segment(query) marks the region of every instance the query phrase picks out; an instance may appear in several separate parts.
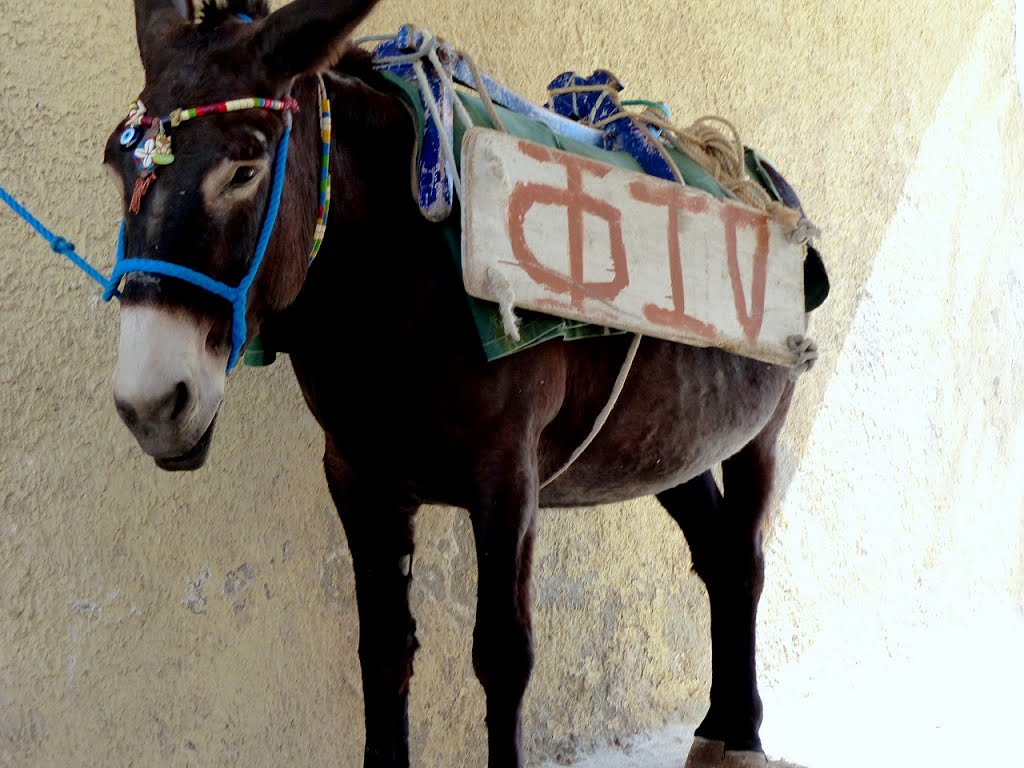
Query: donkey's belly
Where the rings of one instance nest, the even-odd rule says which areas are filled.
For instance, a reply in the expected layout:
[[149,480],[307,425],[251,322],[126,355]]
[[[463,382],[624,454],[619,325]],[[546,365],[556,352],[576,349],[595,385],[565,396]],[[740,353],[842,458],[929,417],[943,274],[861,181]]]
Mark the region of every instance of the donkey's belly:
[[[762,430],[777,407],[788,379],[788,369],[716,350],[649,341],[642,345],[620,398],[599,436],[567,471],[541,492],[541,506],[572,506],[615,502],[657,493],[689,480],[734,454]],[[541,472],[542,480],[565,461],[564,454]]]

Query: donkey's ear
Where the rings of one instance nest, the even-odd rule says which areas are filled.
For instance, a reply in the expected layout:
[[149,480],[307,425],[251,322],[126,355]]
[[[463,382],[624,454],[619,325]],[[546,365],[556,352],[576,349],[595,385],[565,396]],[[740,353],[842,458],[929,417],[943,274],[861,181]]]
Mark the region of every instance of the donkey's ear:
[[328,68],[337,59],[354,28],[364,19],[377,3],[377,0],[295,0],[272,14],[263,22],[256,43],[271,82],[282,84],[299,75]]
[[169,31],[186,23],[191,23],[194,18],[194,9],[192,0],[135,0],[136,31],[139,50],[145,70],[149,70],[162,46],[162,40]]

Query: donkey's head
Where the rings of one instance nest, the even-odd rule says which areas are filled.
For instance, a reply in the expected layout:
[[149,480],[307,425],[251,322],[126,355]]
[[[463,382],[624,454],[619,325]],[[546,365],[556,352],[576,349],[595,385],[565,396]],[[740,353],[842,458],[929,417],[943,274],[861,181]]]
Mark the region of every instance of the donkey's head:
[[[302,285],[317,214],[318,163],[313,145],[291,154],[284,177],[274,173],[291,106],[319,116],[317,90],[301,78],[326,69],[339,54],[352,30],[374,5],[376,0],[297,0],[271,14],[266,0],[206,0],[200,21],[194,18],[191,0],[135,0],[136,31],[146,85],[107,141],[104,159],[124,204],[123,257],[160,263],[127,273],[121,293],[121,336],[113,386],[117,410],[142,447],[164,470],[196,469],[204,463],[223,393],[229,359],[258,331],[263,317],[292,303]],[[263,265],[253,264],[276,178],[283,179],[282,202]],[[242,293],[234,321],[232,304],[187,275],[201,275],[229,288],[253,278],[252,288]],[[191,114],[188,110],[252,97],[265,100],[242,110]],[[307,103],[288,101],[292,90]]]

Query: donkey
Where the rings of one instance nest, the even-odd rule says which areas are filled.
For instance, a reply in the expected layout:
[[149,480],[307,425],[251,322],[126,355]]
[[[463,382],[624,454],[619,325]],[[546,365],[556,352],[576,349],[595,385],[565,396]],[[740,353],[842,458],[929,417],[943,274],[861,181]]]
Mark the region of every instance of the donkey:
[[[376,0],[295,0],[271,14],[266,0],[208,1],[198,17],[187,0],[135,0],[136,32],[146,82],[131,117],[121,122],[106,143],[104,159],[124,204],[123,250],[129,257],[170,264],[234,286],[253,272],[244,309],[245,342],[257,335],[270,347],[288,354],[306,402],[326,435],[323,467],[352,554],[359,620],[365,723],[364,765],[368,768],[408,766],[408,694],[417,642],[409,601],[415,513],[422,504],[440,503],[469,510],[477,555],[478,595],[472,652],[474,668],[485,693],[489,767],[522,766],[522,703],[534,661],[530,598],[531,563],[539,507],[593,506],[654,494],[680,527],[710,600],[713,669],[709,711],[699,727],[688,765],[763,764],[755,657],[755,618],[764,575],[762,535],[775,466],[775,447],[798,379],[793,370],[725,352],[643,338],[616,406],[595,440],[572,466],[548,486],[544,483],[586,437],[609,397],[632,340],[628,335],[546,343],[492,362],[484,360],[464,289],[438,225],[423,218],[410,191],[410,163],[416,141],[411,114],[350,36]],[[121,289],[119,350],[112,384],[116,409],[142,448],[165,471],[197,470],[208,456],[237,330],[228,301],[168,270],[129,271]],[[220,112],[174,124],[173,162],[159,164],[140,192],[138,156],[124,147],[143,107],[153,114],[246,96],[276,100],[279,107]],[[316,225],[321,143],[319,88],[323,80],[334,109],[330,205],[320,255],[306,268]],[[275,151],[288,126],[292,149],[280,189],[280,213],[260,266],[251,262],[274,191]],[[382,339],[399,343],[402,353],[382,351]],[[724,494],[710,471],[722,463]],[[302,107],[290,123],[289,98]],[[387,309],[376,290],[387,286]]]

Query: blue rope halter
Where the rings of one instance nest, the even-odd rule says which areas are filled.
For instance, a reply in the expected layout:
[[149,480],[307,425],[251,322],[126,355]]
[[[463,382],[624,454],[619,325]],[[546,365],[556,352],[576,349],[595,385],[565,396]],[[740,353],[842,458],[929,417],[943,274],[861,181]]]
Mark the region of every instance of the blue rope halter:
[[[261,266],[278,216],[283,188],[292,127],[291,111],[285,110],[285,129],[277,147],[272,173],[272,185],[261,231],[249,269],[238,285],[232,286],[182,265],[158,260],[125,257],[125,220],[121,221],[117,245],[115,264],[108,279],[77,254],[73,244],[49,230],[0,185],[0,199],[47,241],[55,252],[63,255],[103,288],[102,298],[106,302],[121,295],[118,289],[123,277],[132,272],[157,274],[185,281],[225,300],[232,305],[232,347],[227,366],[228,374],[235,367],[247,340],[248,332],[246,318],[249,291]],[[330,104],[321,80],[321,124],[322,148],[318,218],[313,246],[308,260],[310,264],[316,256],[325,233],[330,191],[329,163],[330,151]]]
[[67,258],[87,275],[103,287],[102,299],[106,302],[121,295],[118,288],[124,276],[135,271],[161,275],[185,281],[227,301],[232,305],[232,347],[227,366],[228,374],[235,367],[248,336],[246,317],[249,290],[260,268],[278,216],[283,188],[292,125],[291,114],[287,113],[284,133],[277,146],[270,196],[262,228],[249,269],[238,285],[232,286],[187,267],[165,261],[125,257],[125,223],[122,218],[118,238],[115,265],[108,279],[77,254],[73,244],[50,231],[4,189],[0,186],[0,199],[4,202],[50,244],[51,249]]
[[[247,340],[248,332],[246,317],[248,294],[262,263],[278,216],[283,188],[292,127],[291,110],[285,110],[285,129],[276,149],[269,200],[260,234],[249,269],[238,285],[232,286],[185,266],[158,260],[125,257],[125,220],[120,223],[115,262],[110,278],[106,278],[77,253],[73,244],[49,230],[0,185],[0,199],[47,241],[53,251],[64,256],[103,288],[102,300],[106,302],[121,295],[118,288],[124,276],[132,272],[156,274],[182,280],[223,299],[232,305],[231,341],[232,346],[227,365],[227,374],[235,367]],[[316,255],[324,233],[329,202],[330,106],[321,80],[321,132],[323,137],[320,188],[320,203],[316,238],[309,259],[310,264]],[[246,17],[240,17],[244,21],[251,21]],[[161,125],[168,120],[160,120]]]
[[259,270],[277,220],[285,178],[285,171],[289,147],[292,122],[291,114],[287,113],[284,133],[277,146],[269,201],[262,228],[249,269],[237,286],[231,286],[192,269],[174,263],[148,259],[125,258],[124,221],[122,220],[118,240],[116,261],[111,275],[104,285],[103,301],[108,301],[115,295],[119,295],[117,288],[123,276],[133,272],[142,272],[167,276],[188,282],[229,302],[232,306],[232,347],[227,366],[227,373],[234,369],[248,336],[246,313],[248,302],[248,292]]

